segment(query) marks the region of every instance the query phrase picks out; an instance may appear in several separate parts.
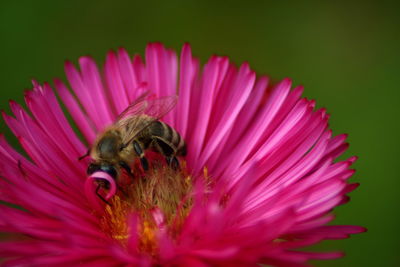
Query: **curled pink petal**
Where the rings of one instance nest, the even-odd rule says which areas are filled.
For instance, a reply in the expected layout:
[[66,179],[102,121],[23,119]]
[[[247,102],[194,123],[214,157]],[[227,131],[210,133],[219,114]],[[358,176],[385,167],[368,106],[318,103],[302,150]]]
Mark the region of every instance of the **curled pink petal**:
[[96,210],[100,211],[103,209],[101,203],[98,201],[101,201],[100,197],[95,193],[97,189],[95,185],[95,182],[99,180],[104,180],[108,183],[110,184],[110,189],[109,191],[104,198],[107,202],[111,197],[115,195],[116,191],[116,187],[115,180],[105,172],[96,172],[91,175],[87,177],[85,184],[85,194],[88,200],[93,206]]

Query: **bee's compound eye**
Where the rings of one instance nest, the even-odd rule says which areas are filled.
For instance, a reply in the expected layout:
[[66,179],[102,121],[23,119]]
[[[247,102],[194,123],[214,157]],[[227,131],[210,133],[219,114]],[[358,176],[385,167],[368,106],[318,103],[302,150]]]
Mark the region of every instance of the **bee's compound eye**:
[[114,166],[106,165],[102,166],[101,167],[101,171],[105,172],[115,179],[117,175],[117,172]]
[[92,174],[97,171],[100,170],[100,166],[92,163],[92,164],[89,165],[87,169],[87,174],[90,174],[88,175]]

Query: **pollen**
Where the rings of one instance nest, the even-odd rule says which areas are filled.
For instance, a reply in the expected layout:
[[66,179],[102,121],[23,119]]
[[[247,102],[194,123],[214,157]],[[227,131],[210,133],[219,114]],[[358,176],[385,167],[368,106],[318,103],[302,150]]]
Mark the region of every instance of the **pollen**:
[[128,237],[128,228],[127,224],[126,219],[130,210],[131,210],[130,206],[127,202],[122,200],[117,194],[111,201],[111,206],[107,205],[105,208],[105,213],[101,221],[101,226],[105,232],[109,234],[113,238],[122,242],[124,244]]
[[142,252],[144,252],[153,256],[156,255],[157,249],[156,233],[157,229],[148,221],[143,221],[143,222],[138,228],[139,235],[140,237],[138,246],[138,250]]
[[131,184],[121,187],[118,193],[109,201],[111,205],[106,205],[104,214],[101,220],[101,224],[102,230],[112,238],[124,246],[126,245],[132,230],[128,226],[128,218],[133,214],[137,215],[138,220],[136,232],[138,237],[138,251],[155,256],[158,248],[157,239],[157,234],[161,229],[166,230],[169,235],[173,238],[178,236],[184,221],[192,206],[192,177],[187,174],[184,161],[180,169],[177,171],[160,163],[156,165],[141,177],[135,177]]

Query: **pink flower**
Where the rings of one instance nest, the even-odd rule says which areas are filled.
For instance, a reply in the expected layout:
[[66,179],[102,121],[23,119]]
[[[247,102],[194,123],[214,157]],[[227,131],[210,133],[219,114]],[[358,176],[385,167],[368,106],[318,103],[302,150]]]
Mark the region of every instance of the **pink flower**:
[[[30,161],[9,146],[2,135],[0,142],[0,200],[17,205],[20,209],[7,205],[0,205],[0,230],[11,234],[0,243],[0,257],[5,258],[4,266],[255,266],[261,263],[276,266],[305,266],[310,259],[328,259],[340,257],[340,252],[314,253],[297,250],[327,239],[341,239],[363,231],[363,227],[327,225],[334,218],[331,212],[333,208],[348,201],[347,194],[358,186],[347,182],[354,172],[350,167],[357,158],[351,157],[343,162],[334,160],[347,149],[346,135],[333,136],[328,127],[328,116],[324,109],[314,110],[314,101],[301,98],[302,87],[291,88],[291,81],[287,78],[271,88],[267,77],[257,77],[246,63],[237,69],[226,57],[213,56],[200,70],[199,61],[192,57],[189,45],[184,46],[179,59],[174,52],[157,43],[148,45],[144,64],[140,56],[130,57],[124,49],[108,53],[102,76],[91,57],[79,58],[80,72],[69,62],[64,66],[72,91],[59,80],[55,79],[55,89],[83,137],[79,138],[66,117],[54,92],[48,84],[40,85],[35,81],[33,91],[27,91],[25,97],[30,114],[14,102],[10,103],[14,117],[2,113],[5,120],[30,158]],[[176,107],[162,119],[180,133],[188,143],[188,155],[180,160],[182,168],[177,173],[158,161],[157,155],[151,156],[151,170],[130,184],[123,185],[115,196],[108,198],[112,205],[107,205],[85,190],[86,172],[90,159],[78,160],[104,127],[111,124],[121,112],[146,89],[158,96],[180,95]]]

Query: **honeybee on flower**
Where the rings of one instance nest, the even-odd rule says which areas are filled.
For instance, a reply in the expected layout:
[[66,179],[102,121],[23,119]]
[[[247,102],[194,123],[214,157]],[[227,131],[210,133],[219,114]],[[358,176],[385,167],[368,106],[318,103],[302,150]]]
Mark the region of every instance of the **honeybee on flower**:
[[[341,239],[366,230],[358,226],[326,225],[333,220],[332,209],[348,200],[346,195],[358,186],[347,182],[354,172],[350,167],[357,158],[353,157],[343,161],[335,161],[347,148],[346,135],[333,136],[328,126],[328,116],[324,109],[314,110],[315,102],[301,97],[303,87],[292,88],[292,82],[288,78],[271,87],[267,77],[257,77],[246,63],[238,68],[225,57],[212,56],[201,70],[199,60],[192,56],[190,45],[184,45],[179,59],[174,51],[156,43],[147,45],[145,63],[140,56],[130,57],[124,49],[108,53],[102,77],[93,59],[88,57],[79,58],[80,71],[68,62],[65,70],[72,91],[59,80],[55,80],[56,91],[83,137],[80,139],[66,119],[51,85],[34,83],[33,90],[27,92],[25,98],[30,114],[15,102],[11,102],[12,117],[3,113],[3,117],[29,156],[29,160],[17,152],[1,136],[0,141],[0,199],[23,208],[19,209],[4,205],[0,205],[0,227],[3,232],[18,234],[0,243],[0,256],[4,259],[3,266],[255,266],[261,264],[276,266],[306,266],[310,259],[328,259],[343,256],[340,252],[311,253],[298,250],[326,239]],[[158,98],[178,95],[177,104],[162,118],[162,122],[176,130],[187,144],[187,153],[179,168],[152,159],[143,178],[134,180],[126,189],[127,196],[114,195],[116,187],[113,171],[98,171],[100,178],[110,183],[109,192],[105,198],[113,205],[107,205],[98,199],[86,174],[90,159],[77,160],[91,147],[100,142],[96,138],[110,125],[114,124],[121,113],[143,93],[142,84]]]

